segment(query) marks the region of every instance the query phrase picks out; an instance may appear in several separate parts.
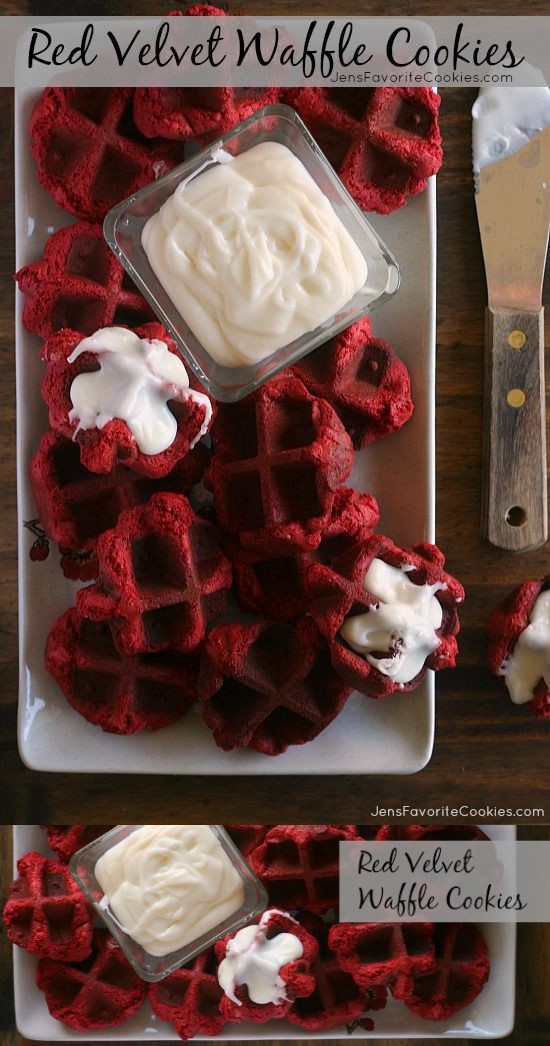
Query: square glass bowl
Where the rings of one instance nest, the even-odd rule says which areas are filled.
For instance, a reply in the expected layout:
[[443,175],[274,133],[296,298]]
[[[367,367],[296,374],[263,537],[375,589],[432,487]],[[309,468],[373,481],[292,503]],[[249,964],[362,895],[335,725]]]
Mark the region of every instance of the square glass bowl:
[[122,928],[109,906],[104,903],[104,893],[95,876],[95,867],[100,856],[144,825],[119,825],[72,856],[69,866],[71,873],[123,951],[136,973],[145,981],[154,982],[161,980],[222,938],[248,924],[268,907],[268,893],[248,865],[222,825],[207,825],[214,834],[242,880],[244,891],[244,900],[242,906],[224,922],[177,951],[161,957],[151,955]]
[[[357,206],[294,110],[286,105],[276,104],[263,108],[184,163],[111,209],[105,218],[104,233],[107,242],[162,322],[170,332],[185,359],[201,383],[215,399],[228,402],[236,401],[249,394],[266,381],[389,299],[399,287],[399,270],[395,260]],[[142,230],[147,221],[175,191],[182,180],[188,181],[219,162],[216,158],[220,150],[236,156],[265,141],[274,141],[284,145],[301,161],[329,201],[366,260],[368,268],[367,282],[345,306],[321,325],[301,336],[254,365],[230,367],[217,363],[194,335],[151,267],[141,242]]]

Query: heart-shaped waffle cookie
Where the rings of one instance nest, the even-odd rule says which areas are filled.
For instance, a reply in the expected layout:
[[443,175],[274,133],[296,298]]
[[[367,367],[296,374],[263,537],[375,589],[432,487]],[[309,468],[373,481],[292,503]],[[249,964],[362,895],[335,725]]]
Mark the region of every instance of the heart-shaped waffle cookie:
[[181,150],[175,143],[160,139],[148,139],[138,131],[133,119],[133,88],[47,87],[33,108],[30,125],[33,156],[37,164],[36,177],[58,205],[83,220],[100,221],[111,207],[172,168],[181,157]]
[[77,606],[82,615],[96,621],[110,621],[116,646],[123,654],[150,653],[164,650],[193,651],[203,642],[209,623],[225,609],[226,599],[231,583],[231,566],[219,548],[218,533],[213,524],[197,516],[184,496],[170,493],[155,493],[146,504],[122,512],[115,527],[103,533],[98,540],[99,581],[77,593]]
[[10,941],[34,955],[58,960],[77,961],[85,958],[91,953],[94,916],[94,912],[65,865],[53,859],[32,852],[27,854],[18,861],[18,878],[10,885],[8,900],[4,909],[3,916]]
[[438,111],[441,99],[429,87],[411,88],[321,88],[303,87],[285,91],[285,100],[294,107],[361,209],[387,213],[403,205],[408,197],[424,190],[427,177],[436,173],[442,162],[441,136],[438,124]]
[[[535,603],[541,593],[550,587],[550,573],[540,581],[527,581],[516,587],[490,615],[487,626],[489,635],[488,666],[495,675],[502,676],[516,644],[523,631],[528,628]],[[550,719],[550,690],[544,678],[540,678],[533,691],[533,698],[527,702],[528,707],[539,717]]]
[[[91,472],[108,473],[119,463],[154,479],[166,476],[182,458],[186,456],[209,426],[212,406],[205,394],[195,395],[187,389],[172,387],[174,397],[167,401],[167,407],[176,420],[177,426],[173,440],[162,452],[150,454],[141,450],[128,424],[119,417],[113,417],[100,427],[81,428],[79,418],[72,416],[73,403],[71,392],[73,383],[79,375],[97,372],[100,368],[100,352],[84,351],[69,363],[69,359],[84,339],[83,333],[65,329],[55,333],[47,339],[42,350],[42,356],[46,363],[46,371],[42,384],[42,395],[49,408],[50,427],[68,438],[75,440],[79,445],[82,464]],[[160,323],[149,323],[135,329],[134,334],[146,342],[163,342],[174,356],[180,358],[175,343]]]
[[[108,473],[92,473],[81,464],[79,444],[52,430],[48,430],[42,437],[38,450],[30,464],[30,479],[35,502],[42,525],[47,535],[66,550],[96,549],[99,535],[115,526],[121,511],[146,502],[152,494],[161,490],[187,495],[195,484],[200,481],[209,458],[209,454],[204,444],[200,443],[174,466],[168,475],[157,479],[146,477],[122,465],[116,466]],[[97,560],[96,573],[90,576],[97,577]]]
[[353,442],[355,449],[359,449],[401,428],[410,417],[413,410],[408,369],[387,342],[372,336],[369,318],[365,317],[305,357],[291,369],[313,395],[326,399],[338,414]]
[[377,839],[385,841],[404,841],[408,840],[421,841],[480,841],[487,840],[488,836],[477,825],[416,825],[384,825],[378,826]]
[[340,923],[331,927],[329,935],[329,945],[336,955],[341,968],[351,975],[359,987],[367,989],[374,985],[389,985],[399,975],[414,976],[431,972],[435,969],[434,924],[428,923]]
[[46,831],[48,844],[60,860],[67,863],[75,853],[111,829],[115,825],[41,825]]
[[403,1001],[415,1013],[427,1020],[446,1020],[459,1010],[470,1004],[479,995],[489,976],[490,964],[486,943],[481,932],[472,924],[442,924],[435,925],[435,968],[433,972],[410,977],[406,976],[398,977],[391,987],[391,991],[395,998]]
[[[134,118],[137,126],[147,137],[160,137],[182,141],[194,139],[204,144],[224,133],[264,106],[278,101],[282,93],[282,89],[275,87],[202,86],[198,87],[160,87],[136,88],[134,98]],[[172,11],[171,15],[201,16],[219,19],[227,16],[227,11],[213,5],[200,3],[193,5],[184,12]]]
[[122,266],[105,241],[101,225],[81,222],[57,230],[46,241],[43,258],[20,269],[15,276],[20,290],[25,296],[22,318],[25,328],[45,339],[62,328],[69,328],[89,336],[102,327],[114,325],[138,326],[154,319],[153,311],[126,274]]
[[[318,626],[329,642],[333,665],[342,678],[357,690],[371,698],[380,698],[396,691],[411,690],[419,685],[428,667],[434,670],[454,666],[457,652],[456,634],[459,630],[457,607],[464,599],[464,590],[458,581],[444,571],[444,556],[436,546],[422,543],[409,549],[398,548],[389,538],[378,534],[358,543],[331,563],[331,567],[315,564],[309,567],[307,579],[311,610]],[[383,673],[372,661],[400,658],[406,646],[399,633],[395,633],[392,649],[380,650],[369,660],[346,643],[340,632],[345,621],[377,609],[380,600],[365,589],[365,578],[373,560],[380,560],[391,567],[403,570],[410,582],[416,585],[436,586],[435,596],[442,607],[441,623],[435,631],[438,644],[426,657],[420,671],[408,682],[397,682],[392,674]]]
[[254,825],[232,824],[225,827],[232,840],[238,848],[245,858],[262,842],[271,825]]
[[[319,947],[319,953],[313,964],[312,971],[315,978],[315,988],[312,994],[306,998],[296,1000],[286,1016],[290,1022],[313,1032],[353,1023],[369,1010],[383,1008],[386,1004],[386,989],[382,986],[375,986],[367,991],[360,989],[351,976],[340,967],[337,957],[328,944],[329,926],[308,912],[299,914],[300,922],[305,926],[309,933],[316,937]],[[367,1018],[361,1021],[364,1030],[372,1030],[374,1024]]]
[[292,620],[308,612],[309,604],[306,580],[309,563],[316,561],[329,564],[358,538],[370,535],[379,518],[378,506],[375,498],[368,493],[360,493],[349,487],[344,487],[336,491],[330,517],[322,533],[320,543],[314,551],[292,555],[278,556],[241,547],[238,540],[226,543],[226,550],[232,562],[235,586],[239,601],[243,608],[280,620]]
[[357,840],[359,836],[354,825],[276,825],[267,834],[262,844],[253,851],[249,858],[250,864],[268,891],[271,903],[286,910],[302,908],[318,914],[339,906],[339,845],[341,841]]
[[196,699],[201,656],[195,653],[183,654],[173,650],[137,655],[122,655],[116,649],[108,623],[86,620],[73,608],[64,613],[54,624],[47,639],[45,665],[71,706],[90,722],[111,733],[132,734],[144,729],[155,730],[175,722],[189,709]]
[[223,993],[217,978],[217,959],[213,948],[199,954],[187,964],[157,983],[151,984],[149,988],[149,1000],[154,1013],[161,1019],[173,1024],[179,1036],[184,1040],[199,1036],[217,1036],[222,1030],[226,1019],[219,1009]]
[[317,547],[331,514],[336,491],[350,474],[353,462],[353,447],[343,426],[328,402],[311,396],[300,381],[292,377],[284,376],[266,383],[253,394],[235,405],[221,405],[212,430],[214,453],[208,473],[220,525],[232,534],[238,534],[242,545],[274,554],[311,550]]
[[138,977],[115,941],[107,931],[96,929],[93,939],[93,950],[89,958],[79,963],[67,963],[44,959],[39,962],[36,977],[38,987],[44,992],[51,1016],[77,1030],[99,1030],[123,1025],[141,1006],[147,995],[147,984]]
[[[237,981],[232,985],[234,998],[224,993],[220,1005],[220,1010],[228,1020],[234,1023],[246,1020],[256,1023],[265,1023],[270,1020],[286,1016],[295,999],[309,996],[314,989],[315,981],[310,971],[318,950],[317,940],[299,923],[286,912],[271,908],[265,912],[254,930],[246,928],[246,933],[255,933],[248,945],[250,957],[244,974],[255,980],[254,966],[260,975],[266,973],[277,982],[273,987],[279,996],[278,1001],[261,1003],[250,998],[251,984],[249,980]],[[275,972],[268,952],[269,942],[275,940],[281,934],[292,935],[302,947],[302,956],[285,963]],[[223,980],[223,969],[221,965],[226,958],[239,957],[246,948],[240,941],[233,943],[240,932],[236,931],[217,943],[214,948],[220,964],[219,975],[221,984]]]
[[264,621],[250,625],[228,624],[215,627],[206,640],[203,691],[205,697],[204,719],[213,732],[216,744],[227,750],[247,746],[268,755],[280,754],[291,744],[302,744],[316,737],[340,712],[351,691],[332,669],[325,643],[311,620],[303,617],[294,624]]

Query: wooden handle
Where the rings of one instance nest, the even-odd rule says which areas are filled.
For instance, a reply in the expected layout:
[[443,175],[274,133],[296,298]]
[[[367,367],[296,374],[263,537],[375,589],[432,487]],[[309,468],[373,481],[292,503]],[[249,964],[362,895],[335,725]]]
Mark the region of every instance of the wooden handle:
[[548,531],[546,456],[546,422],[544,376],[544,312],[517,312],[513,310],[487,308],[486,313],[485,342],[485,389],[482,497],[482,534],[496,547],[513,552],[522,552],[537,548],[547,541]]

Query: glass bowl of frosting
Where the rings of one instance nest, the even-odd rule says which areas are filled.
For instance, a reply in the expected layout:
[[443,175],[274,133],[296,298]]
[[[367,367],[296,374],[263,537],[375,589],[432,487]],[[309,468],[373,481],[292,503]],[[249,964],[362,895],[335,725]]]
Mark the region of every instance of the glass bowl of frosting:
[[223,827],[218,825],[119,825],[74,855],[69,870],[141,978],[150,982],[161,980],[226,935],[247,925],[268,907],[268,893],[249,867]]
[[106,216],[103,230],[108,243],[175,340],[181,352],[203,386],[216,400],[235,402],[391,297],[399,287],[398,264],[352,199],[294,109],[278,104],[265,107],[190,159],[113,208]]

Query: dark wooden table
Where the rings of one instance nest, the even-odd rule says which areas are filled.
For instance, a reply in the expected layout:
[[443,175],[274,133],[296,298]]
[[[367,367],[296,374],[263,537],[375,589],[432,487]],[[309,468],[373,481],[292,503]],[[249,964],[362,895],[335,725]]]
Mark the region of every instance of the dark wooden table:
[[[516,1020],[514,1035],[502,1040],[509,1046],[545,1046],[549,1041],[550,1015],[550,993],[548,989],[548,971],[550,967],[550,924],[538,925],[525,924],[518,927],[517,951]],[[13,1003],[12,966],[12,952],[4,931],[0,926],[0,1046],[24,1046],[28,1042],[20,1037],[15,1028]],[[1,825],[0,830],[0,911],[3,906],[8,885],[12,877],[11,848],[11,825]],[[550,838],[550,830],[547,826],[533,827],[519,828],[519,837],[527,839]],[[405,1040],[377,1040],[377,1046],[407,1046]],[[418,1046],[431,1046],[442,1039],[417,1040]],[[455,1040],[452,1046],[469,1046],[473,1040]],[[297,1046],[307,1046],[305,1041],[293,1040]],[[284,1042],[275,1042],[272,1046],[285,1046]],[[261,1046],[261,1041],[253,1042],[250,1046]],[[330,1040],[326,1046],[330,1046],[337,1040]]]
[[[3,349],[0,400],[2,435],[0,442],[2,548],[0,552],[0,775],[5,783],[0,792],[1,810],[19,818],[39,815],[41,821],[110,820],[115,802],[120,816],[171,817],[244,821],[286,820],[371,820],[374,807],[469,805],[475,809],[510,810],[509,819],[523,819],[518,810],[541,808],[535,819],[543,821],[550,811],[549,724],[539,721],[525,709],[511,707],[501,683],[491,677],[484,666],[486,618],[490,609],[508,590],[524,578],[542,576],[549,567],[548,548],[515,558],[484,545],[479,538],[483,319],[486,291],[473,201],[470,148],[470,110],[475,92],[465,88],[442,90],[441,122],[446,156],[438,182],[437,405],[437,541],[447,553],[449,569],[464,581],[468,594],[462,617],[461,651],[457,671],[441,673],[437,681],[437,732],[433,760],[423,772],[411,777],[328,777],[322,781],[304,778],[230,779],[47,775],[30,772],[21,764],[16,747],[17,661],[15,463],[13,349],[13,200],[11,92],[0,92],[1,139],[0,194],[2,233],[0,240],[0,329]],[[244,0],[238,7],[244,12],[288,12],[333,13],[331,1],[266,3]],[[513,0],[481,5],[469,0],[460,7],[467,13],[521,14],[523,7]],[[7,1],[2,13],[55,13],[56,5]],[[115,12],[109,3],[75,1],[70,11],[89,14]],[[378,1],[367,6],[348,0],[347,10],[355,13],[386,14],[386,6]],[[453,7],[451,1],[426,0],[421,9],[438,14]],[[143,14],[161,12],[167,5],[151,0],[140,5]],[[134,4],[127,0],[117,5],[116,14],[135,13]],[[547,3],[537,0],[529,5],[529,13],[547,13]],[[392,12],[412,13],[416,4],[392,4]]]

